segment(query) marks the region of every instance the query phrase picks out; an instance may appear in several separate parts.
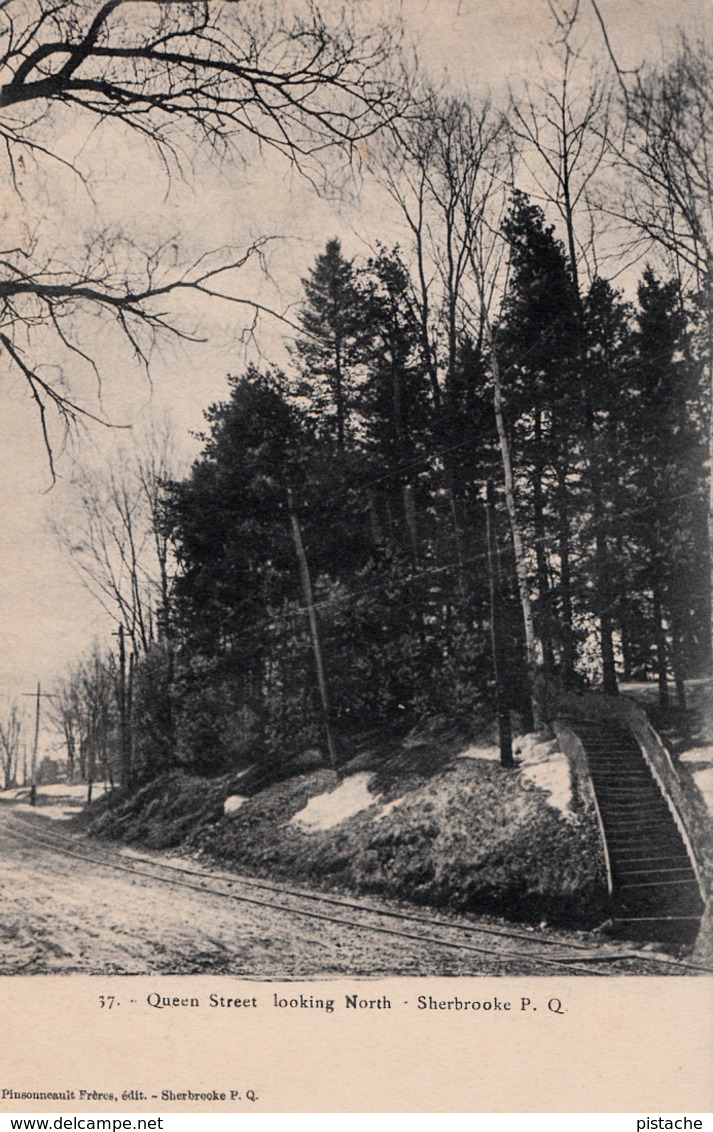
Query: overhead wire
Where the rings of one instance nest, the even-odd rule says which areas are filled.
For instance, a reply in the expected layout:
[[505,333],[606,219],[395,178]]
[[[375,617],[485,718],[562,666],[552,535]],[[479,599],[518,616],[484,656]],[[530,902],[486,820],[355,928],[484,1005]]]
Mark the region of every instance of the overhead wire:
[[[424,577],[438,575],[480,562],[488,562],[488,553],[484,551],[464,558],[457,559],[398,577],[382,581],[372,586],[315,601],[312,607],[317,611],[358,601],[374,593],[385,591],[394,587],[403,587]],[[231,643],[237,643],[260,631],[264,631],[307,614],[306,607],[300,607],[242,626],[237,635],[231,635]],[[696,496],[703,497],[700,492],[690,492],[666,498],[665,502],[675,502],[685,498]],[[541,539],[531,539],[531,543],[540,542],[551,543],[556,536],[548,535]],[[628,512],[628,514],[641,513],[650,510],[651,506]],[[399,604],[405,604],[400,597]]]

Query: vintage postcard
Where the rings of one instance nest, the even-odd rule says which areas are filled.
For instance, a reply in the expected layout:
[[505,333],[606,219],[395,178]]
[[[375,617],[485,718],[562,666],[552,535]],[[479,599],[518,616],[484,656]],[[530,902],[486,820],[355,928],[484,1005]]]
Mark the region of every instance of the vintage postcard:
[[712,653],[713,441],[713,27],[705,0],[364,0],[346,8],[335,0],[5,0],[0,10],[2,460],[0,711],[0,1112],[303,1112],[709,1112],[713,1096],[713,657]]

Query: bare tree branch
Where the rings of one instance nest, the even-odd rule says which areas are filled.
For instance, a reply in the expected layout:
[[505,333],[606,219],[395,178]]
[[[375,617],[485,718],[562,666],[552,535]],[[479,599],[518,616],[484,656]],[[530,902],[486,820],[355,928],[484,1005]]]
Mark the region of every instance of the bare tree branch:
[[[31,104],[65,103],[103,119],[118,119],[161,144],[169,145],[175,126],[190,127],[214,147],[222,147],[247,134],[297,160],[336,144],[354,152],[355,145],[401,112],[404,77],[395,71],[399,31],[372,20],[371,28],[357,31],[342,15],[330,27],[311,2],[292,9],[281,3],[184,3],[166,0],[108,0],[90,21],[78,0],[53,5],[44,0],[13,0],[0,15],[10,42],[0,63],[0,109],[7,110]],[[14,134],[17,145],[26,140],[21,123]],[[25,32],[20,42],[10,47],[17,30]]]
[[121,623],[137,652],[147,652],[152,639],[153,627],[157,623],[162,635],[167,631],[166,614],[171,595],[173,574],[171,550],[163,522],[163,489],[166,482],[176,477],[177,469],[168,427],[166,423],[147,430],[145,436],[120,449],[110,469],[102,474],[80,468],[74,477],[64,514],[53,509],[49,526],[87,590],[110,616]]
[[[231,149],[274,148],[316,185],[328,184],[331,154],[338,150],[350,165],[359,161],[359,144],[401,114],[408,85],[398,63],[400,30],[372,17],[362,21],[359,5],[327,22],[313,0],[296,0],[291,4],[253,0],[106,0],[97,7],[78,0],[9,0],[0,6],[0,138],[8,163],[10,184],[22,195],[21,176],[30,160],[39,168],[49,160],[76,173],[91,197],[93,175],[82,171],[76,154],[68,156],[50,138],[58,110],[90,127],[143,139],[157,152],[170,179],[174,167],[182,172],[186,148],[197,143],[218,159]],[[143,254],[126,239],[108,231],[93,239],[75,261],[60,263],[57,254],[41,250],[41,237],[29,237],[0,259],[0,346],[10,365],[25,381],[36,408],[53,480],[56,476],[50,410],[67,426],[102,418],[73,393],[81,370],[91,373],[101,396],[101,373],[87,336],[87,321],[98,317],[116,328],[135,361],[147,372],[153,347],[167,335],[188,341],[202,341],[196,328],[183,326],[171,302],[186,291],[201,300],[222,300],[250,312],[243,334],[254,335],[258,316],[268,314],[289,322],[286,315],[238,291],[236,281],[249,260],[262,260],[267,238],[260,237],[238,253],[227,247],[171,270],[162,249]],[[52,193],[52,168],[48,165],[46,187]]]

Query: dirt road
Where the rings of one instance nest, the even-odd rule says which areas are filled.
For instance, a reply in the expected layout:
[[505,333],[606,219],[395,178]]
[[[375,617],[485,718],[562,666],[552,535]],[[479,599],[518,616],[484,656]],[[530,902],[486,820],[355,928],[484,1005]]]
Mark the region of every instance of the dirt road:
[[[316,904],[302,905],[325,919],[313,919],[290,908],[260,906],[276,897],[244,888],[238,876],[228,882],[231,898],[201,889],[212,881],[210,874],[189,877],[190,884],[167,883],[163,875],[137,875],[130,870],[140,864],[130,851],[68,835],[65,825],[3,805],[0,809],[0,973],[172,974],[211,973],[278,979],[332,976],[523,974],[553,974],[512,953],[528,945],[507,938],[482,941],[463,935],[464,948],[396,936],[392,931],[430,932],[415,925],[394,923],[375,931],[368,926],[329,922],[329,915],[342,919],[355,915]],[[495,954],[473,954],[466,946],[482,942],[497,949]],[[604,954],[608,947],[593,937],[592,944]],[[247,893],[254,903],[234,899]],[[563,947],[575,938],[562,934]],[[165,869],[156,856],[156,870]]]

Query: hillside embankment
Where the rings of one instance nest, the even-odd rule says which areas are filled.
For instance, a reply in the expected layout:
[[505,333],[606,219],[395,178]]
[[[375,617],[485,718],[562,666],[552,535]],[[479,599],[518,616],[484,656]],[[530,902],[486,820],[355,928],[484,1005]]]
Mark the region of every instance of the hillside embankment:
[[[606,871],[591,794],[576,767],[557,748],[557,742],[524,735],[515,741],[516,768],[501,769],[494,743],[469,744],[440,723],[396,740],[366,739],[336,773],[325,767],[319,751],[309,751],[283,763],[253,763],[222,777],[202,778],[179,772],[163,776],[131,794],[118,791],[105,794],[72,822],[94,836],[201,859],[234,871],[353,893],[374,894],[455,911],[488,914],[529,922],[595,927],[607,919]],[[713,876],[710,776],[713,771],[713,699],[708,681],[689,685],[689,713],[657,711],[652,685],[629,685],[625,692],[649,713],[671,752],[709,887]],[[709,907],[696,951],[707,956],[712,938]],[[593,710],[605,709],[604,697],[586,696]],[[622,697],[616,714],[631,715],[633,705]]]
[[366,747],[343,767],[340,776],[316,763],[318,752],[311,752],[278,776],[272,768],[254,764],[225,777],[205,779],[178,773],[162,777],[129,796],[116,792],[104,796],[74,821],[93,836],[115,839],[145,848],[165,849],[219,863],[222,868],[344,891],[377,894],[436,907],[504,916],[514,919],[594,927],[606,919],[606,876],[594,812],[572,783],[568,762],[553,743],[525,735],[516,745],[517,768],[502,770],[493,745],[472,746],[433,728],[428,734],[411,735],[385,750]]

